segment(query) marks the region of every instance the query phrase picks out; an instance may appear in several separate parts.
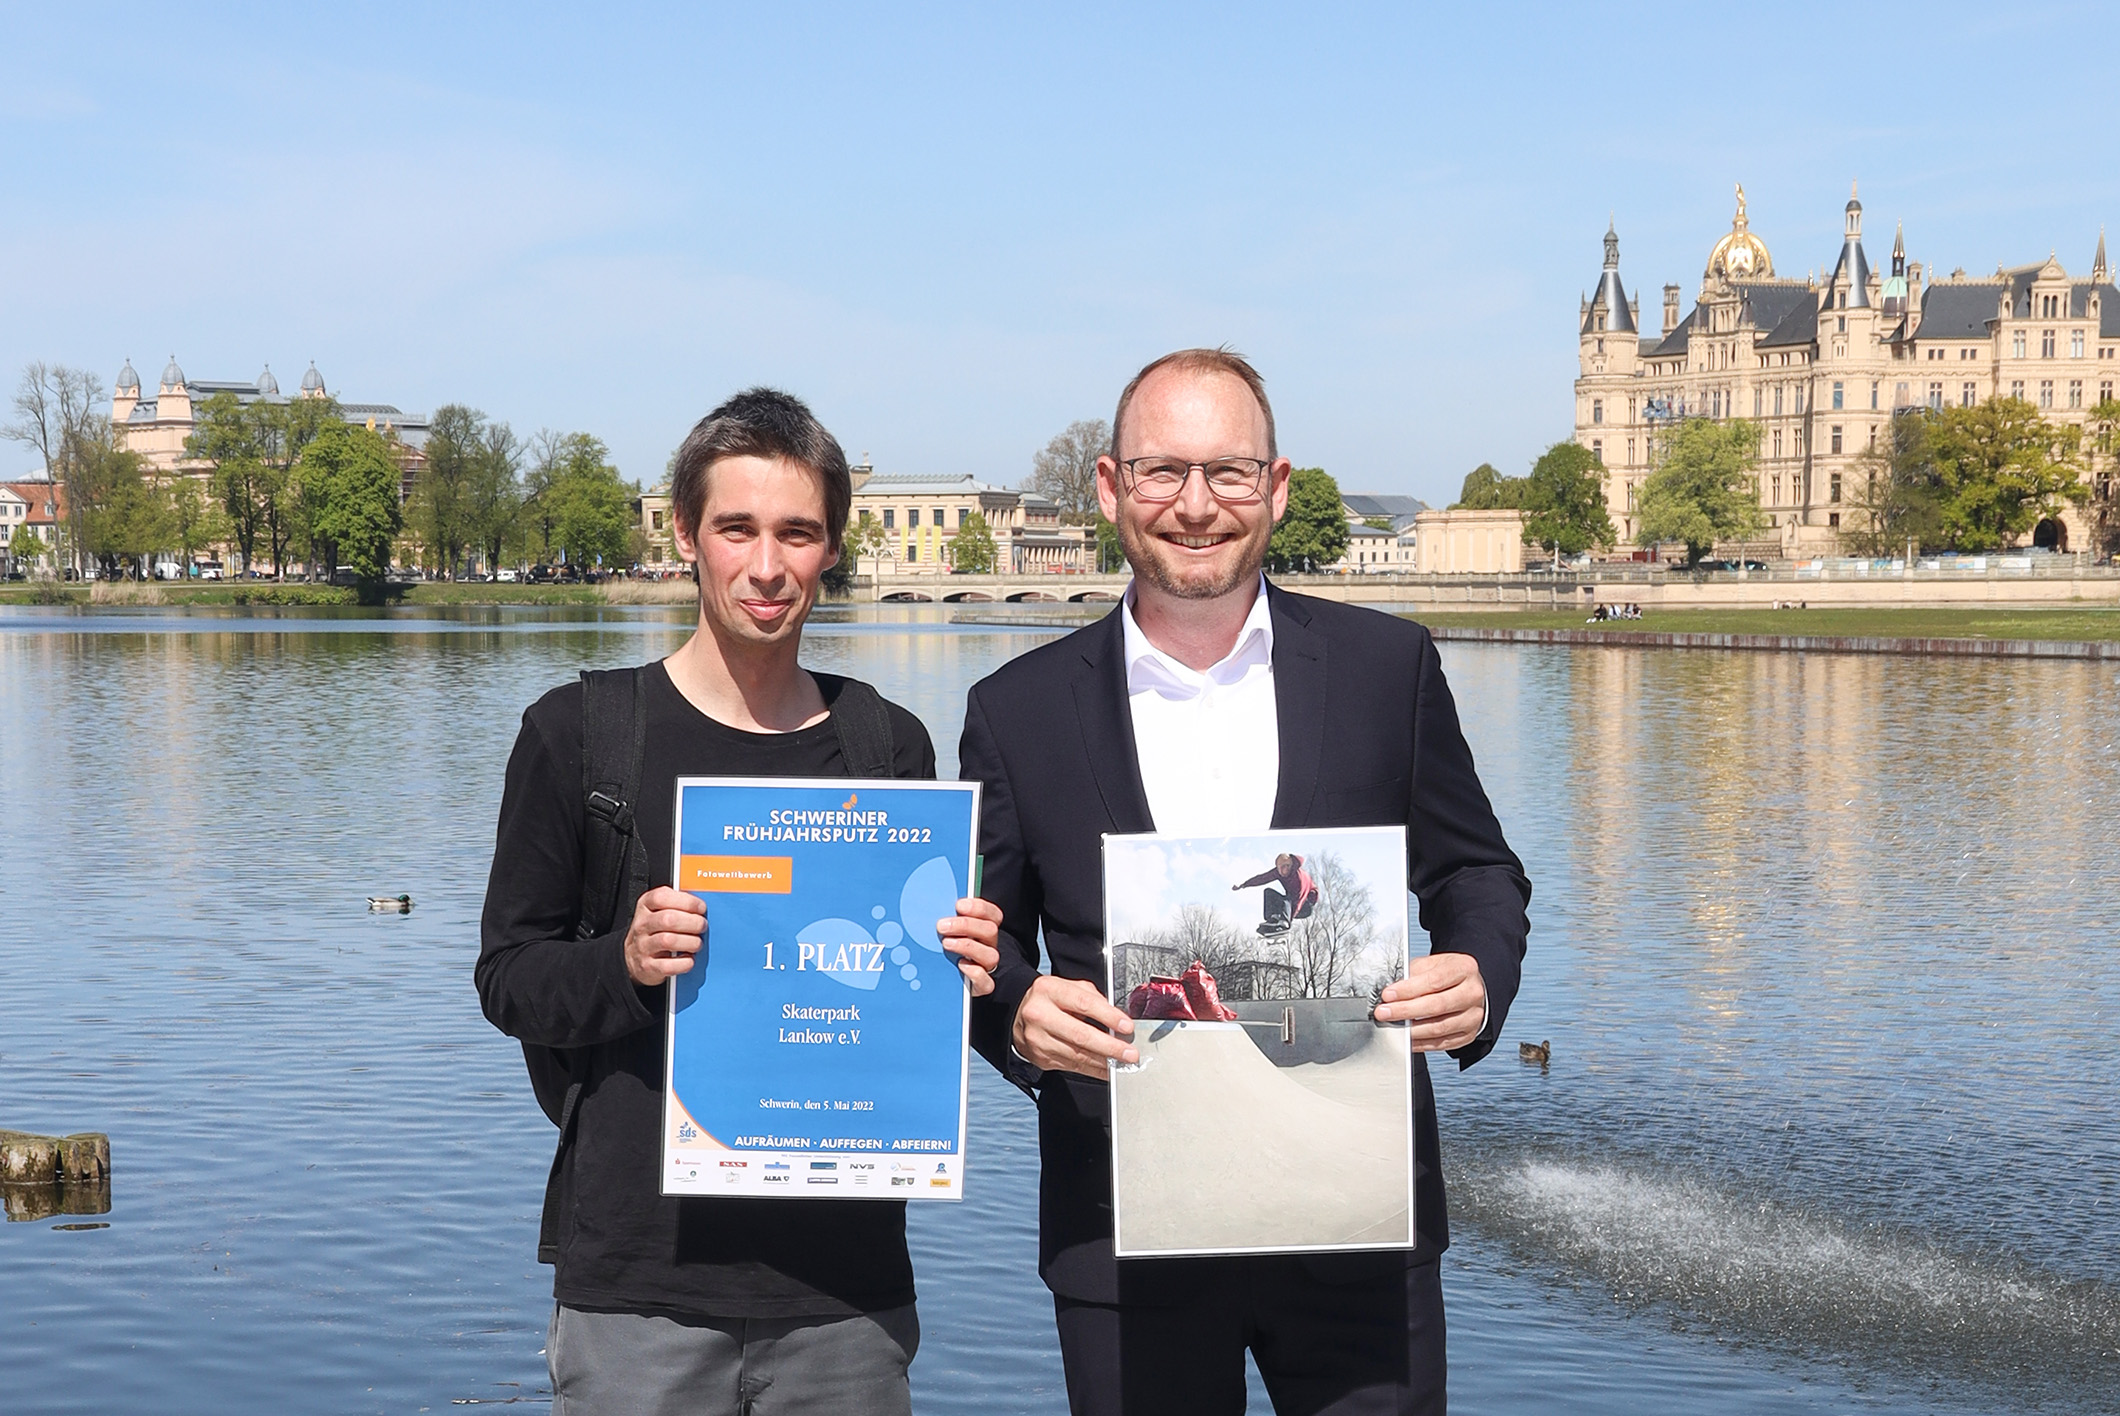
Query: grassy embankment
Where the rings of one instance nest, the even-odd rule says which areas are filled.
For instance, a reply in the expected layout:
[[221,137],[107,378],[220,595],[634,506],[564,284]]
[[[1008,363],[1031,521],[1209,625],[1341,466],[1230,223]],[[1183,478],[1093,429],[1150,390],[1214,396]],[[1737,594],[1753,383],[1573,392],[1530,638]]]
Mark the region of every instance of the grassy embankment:
[[1646,611],[1640,620],[1591,624],[1582,612],[1534,610],[1430,613],[1413,607],[1402,612],[1428,626],[1507,629],[1556,629],[1854,637],[2095,641],[2120,640],[2120,609],[2058,608],[1866,608],[1790,610],[1752,609]]
[[[0,604],[132,606],[352,606],[360,603],[352,587],[256,582],[189,584],[98,582],[89,586],[16,583],[0,585]],[[486,605],[576,605],[690,603],[697,593],[688,581],[621,582],[592,586],[462,583],[424,583],[395,587],[384,604],[415,606]]]

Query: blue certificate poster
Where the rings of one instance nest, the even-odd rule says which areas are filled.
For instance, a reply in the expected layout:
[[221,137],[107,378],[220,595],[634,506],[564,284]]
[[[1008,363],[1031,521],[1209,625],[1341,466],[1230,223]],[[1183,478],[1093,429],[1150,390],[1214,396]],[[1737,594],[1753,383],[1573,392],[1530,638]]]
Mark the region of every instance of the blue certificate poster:
[[679,778],[672,880],[706,903],[708,924],[698,962],[670,988],[661,1191],[666,1195],[957,1200],[962,1196],[970,996],[935,927],[973,889],[979,784],[875,779]]

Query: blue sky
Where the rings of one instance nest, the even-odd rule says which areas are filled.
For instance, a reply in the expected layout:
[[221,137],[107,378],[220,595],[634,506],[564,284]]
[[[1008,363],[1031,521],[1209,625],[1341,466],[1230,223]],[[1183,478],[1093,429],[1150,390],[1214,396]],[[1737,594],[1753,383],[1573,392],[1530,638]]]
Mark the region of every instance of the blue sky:
[[[1021,479],[1042,442],[1074,418],[1102,416],[1139,363],[1180,345],[1230,342],[1262,366],[1290,456],[1331,469],[1346,488],[1446,497],[1479,460],[1516,472],[1568,429],[1578,296],[1596,281],[1607,215],[1617,218],[1626,281],[1653,329],[1665,280],[1693,291],[1739,180],[1782,274],[1831,266],[1850,178],[1861,178],[1873,265],[1902,219],[1913,258],[1977,272],[2058,254],[2084,271],[2101,222],[2120,218],[2104,67],[2113,27],[2094,7],[1169,6],[491,7],[9,7],[0,16],[0,380],[35,358],[88,366],[109,382],[128,355],[150,385],[171,352],[194,378],[252,377],[266,361],[289,388],[311,358],[341,396],[420,410],[463,401],[517,427],[591,431],[609,442],[625,475],[653,482],[686,427],[728,391],[761,380],[796,390],[879,471]],[[29,465],[6,444],[0,472]]]

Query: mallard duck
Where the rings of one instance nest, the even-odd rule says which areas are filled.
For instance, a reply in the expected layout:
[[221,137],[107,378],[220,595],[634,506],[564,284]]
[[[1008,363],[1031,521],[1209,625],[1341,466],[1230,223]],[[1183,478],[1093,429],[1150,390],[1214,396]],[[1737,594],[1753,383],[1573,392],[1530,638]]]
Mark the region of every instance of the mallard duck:
[[372,912],[387,913],[409,913],[412,907],[412,901],[409,895],[402,894],[395,897],[368,897],[368,907]]
[[1524,1063],[1535,1063],[1545,1067],[1550,1061],[1550,1040],[1537,1044],[1519,1043],[1519,1056]]

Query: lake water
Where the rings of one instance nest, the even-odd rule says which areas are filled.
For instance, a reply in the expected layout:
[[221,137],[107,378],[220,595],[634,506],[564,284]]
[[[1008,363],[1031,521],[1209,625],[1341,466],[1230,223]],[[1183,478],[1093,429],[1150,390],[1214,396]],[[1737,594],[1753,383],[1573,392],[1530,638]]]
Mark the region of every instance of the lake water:
[[[1443,654],[1485,781],[1537,887],[1531,953],[1502,1051],[1468,1073],[1437,1076],[1456,1242],[1445,1262],[1455,1410],[1571,1416],[2120,1412],[2120,727],[2120,665],[1446,645]],[[552,1130],[532,1102],[516,1047],[483,1023],[469,980],[502,766],[525,704],[581,668],[638,662],[674,649],[686,628],[670,611],[105,612],[0,610],[0,1127],[111,1133],[116,1183],[105,1230],[0,1225],[0,1412],[394,1413],[549,1400],[541,1352],[551,1290],[533,1247]],[[968,1201],[914,1209],[924,1340],[913,1378],[923,1413],[1064,1411],[1048,1298],[1034,1274],[1035,1146],[1028,1101],[977,1069]],[[1053,631],[946,624],[942,608],[839,611],[810,630],[809,661],[866,678],[924,717],[950,774],[967,684]],[[369,916],[363,897],[407,891],[410,916]],[[1550,1069],[1520,1064],[1515,1041],[1551,1039]]]

